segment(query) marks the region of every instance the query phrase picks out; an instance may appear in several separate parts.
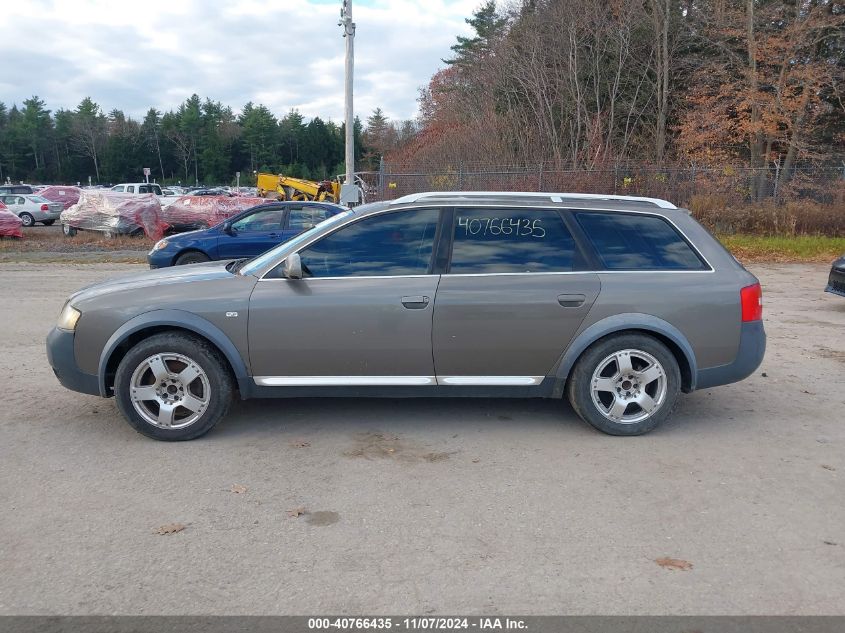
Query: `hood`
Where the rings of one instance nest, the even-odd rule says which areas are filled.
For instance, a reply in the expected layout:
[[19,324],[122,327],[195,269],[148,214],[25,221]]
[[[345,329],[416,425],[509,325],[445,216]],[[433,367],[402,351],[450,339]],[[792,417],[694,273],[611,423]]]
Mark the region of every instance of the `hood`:
[[232,260],[226,260],[181,266],[177,266],[153,270],[108,280],[82,288],[70,296],[69,301],[84,301],[102,295],[114,292],[129,290],[135,290],[168,284],[180,284],[232,277],[233,273],[229,272],[226,267]]

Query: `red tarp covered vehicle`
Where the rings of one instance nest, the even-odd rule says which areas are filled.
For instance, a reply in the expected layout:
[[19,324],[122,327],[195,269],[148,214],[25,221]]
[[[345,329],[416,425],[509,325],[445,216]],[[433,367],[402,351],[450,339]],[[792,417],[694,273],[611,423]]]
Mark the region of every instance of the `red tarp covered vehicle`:
[[182,196],[162,209],[162,221],[174,230],[179,231],[202,229],[213,226],[241,211],[271,201],[260,197],[200,196]]
[[65,235],[73,235],[79,229],[104,232],[108,236],[145,234],[156,241],[162,237],[167,226],[161,217],[161,208],[158,198],[155,194],[130,194],[99,190],[82,190],[78,203],[63,211],[60,218]]
[[82,191],[80,188],[69,186],[48,186],[39,191],[38,195],[52,202],[62,202],[65,210],[78,202]]
[[23,236],[21,219],[15,214],[8,210],[6,206],[0,201],[0,237],[13,237],[22,238]]

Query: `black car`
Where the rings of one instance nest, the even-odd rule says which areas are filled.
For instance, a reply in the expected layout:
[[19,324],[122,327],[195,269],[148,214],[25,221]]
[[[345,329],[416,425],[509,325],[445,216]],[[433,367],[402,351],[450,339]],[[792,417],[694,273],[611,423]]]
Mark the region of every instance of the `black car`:
[[829,277],[828,284],[825,291],[845,297],[845,255],[833,262]]

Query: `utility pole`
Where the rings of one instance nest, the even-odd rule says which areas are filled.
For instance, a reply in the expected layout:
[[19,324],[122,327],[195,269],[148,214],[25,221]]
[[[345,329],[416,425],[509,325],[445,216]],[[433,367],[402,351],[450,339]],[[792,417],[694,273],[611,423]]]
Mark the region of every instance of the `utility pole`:
[[339,25],[343,27],[346,41],[345,70],[345,178],[341,190],[341,203],[350,204],[357,204],[360,200],[360,193],[355,183],[354,146],[353,76],[354,72],[354,41],[356,25],[352,20],[352,0],[343,0]]

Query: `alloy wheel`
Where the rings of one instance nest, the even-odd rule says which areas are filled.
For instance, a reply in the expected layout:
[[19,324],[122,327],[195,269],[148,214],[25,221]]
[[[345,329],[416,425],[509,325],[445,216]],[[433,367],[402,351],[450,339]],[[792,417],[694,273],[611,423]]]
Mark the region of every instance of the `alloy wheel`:
[[599,411],[605,418],[620,424],[635,424],[648,418],[658,410],[665,400],[667,391],[667,380],[664,368],[656,358],[644,351],[633,349],[625,349],[610,354],[598,364],[590,383],[592,400]]
[[209,379],[206,374],[196,362],[184,355],[173,353],[160,353],[149,357],[138,365],[131,377],[129,397],[135,410],[147,423],[160,428],[171,429],[180,429],[189,426],[199,420],[208,408],[211,396]]

